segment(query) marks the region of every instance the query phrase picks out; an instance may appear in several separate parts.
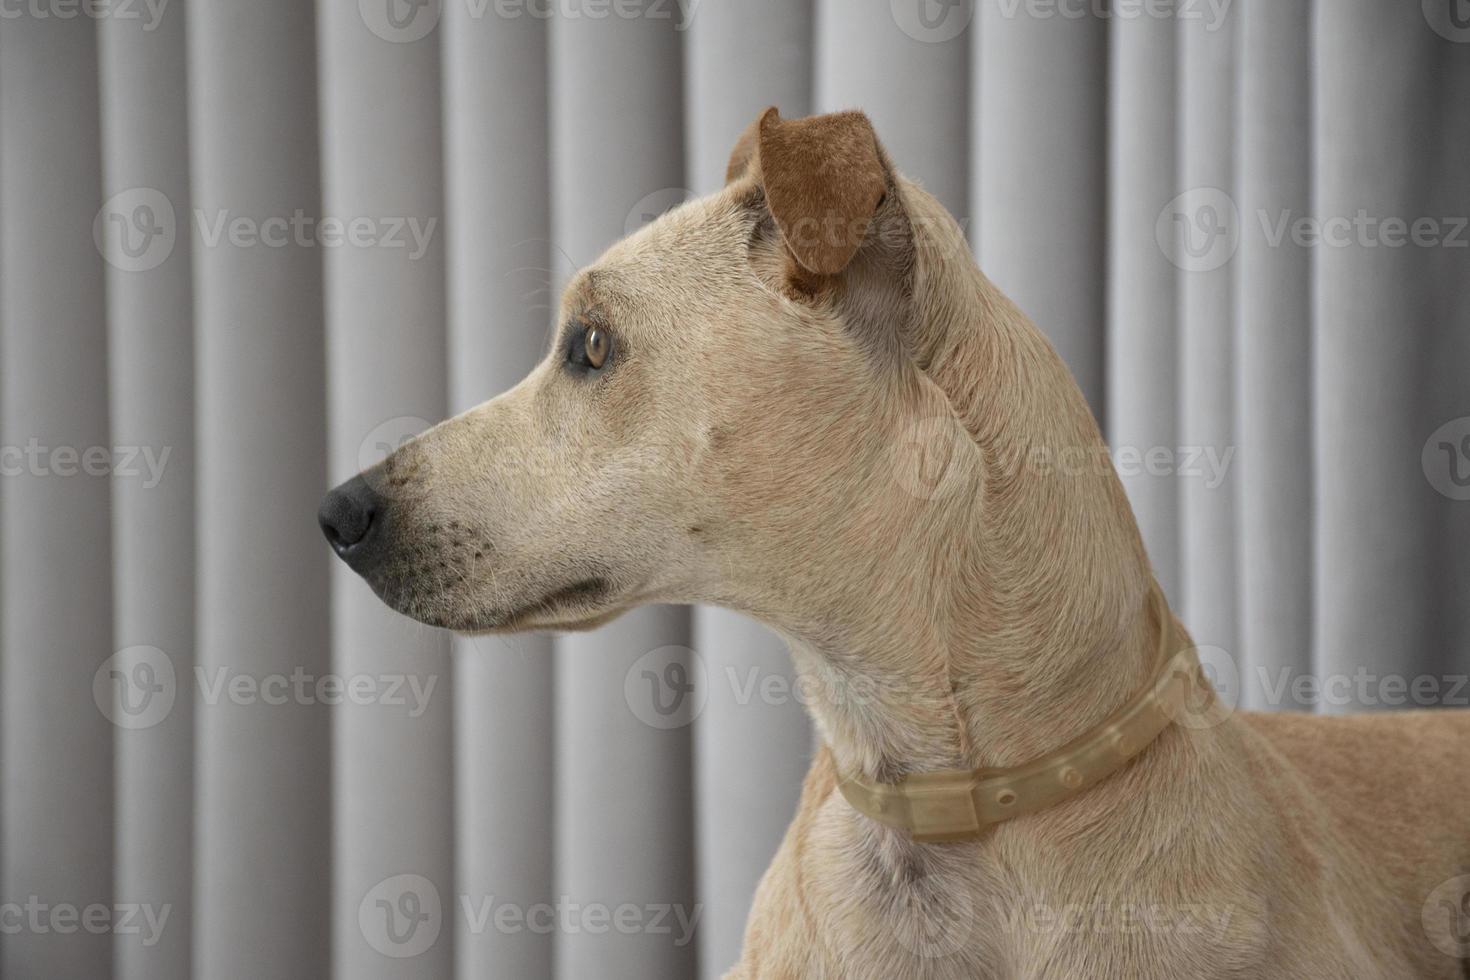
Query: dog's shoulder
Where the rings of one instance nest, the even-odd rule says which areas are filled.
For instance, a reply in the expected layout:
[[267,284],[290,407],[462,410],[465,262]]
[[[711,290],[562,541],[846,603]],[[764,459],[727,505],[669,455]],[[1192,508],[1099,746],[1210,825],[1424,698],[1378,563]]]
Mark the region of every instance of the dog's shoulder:
[[1470,711],[1438,709],[1337,715],[1242,713],[1246,722],[1269,747],[1258,753],[1265,762],[1257,773],[1276,802],[1276,820],[1293,826],[1300,841],[1314,836],[1314,826],[1339,844],[1327,848],[1303,847],[1297,870],[1304,876],[1359,873],[1357,902],[1364,903],[1366,890],[1388,892],[1386,907],[1398,912],[1405,955],[1435,961],[1439,954],[1425,945],[1420,919],[1425,902],[1448,882],[1470,872]]

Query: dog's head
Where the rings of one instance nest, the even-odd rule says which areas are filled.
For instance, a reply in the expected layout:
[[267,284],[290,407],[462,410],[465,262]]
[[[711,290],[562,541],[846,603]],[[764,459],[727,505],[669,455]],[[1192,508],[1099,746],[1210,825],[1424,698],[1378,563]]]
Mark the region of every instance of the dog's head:
[[[948,356],[938,321],[973,307],[976,276],[962,232],[931,196],[896,174],[861,112],[785,121],[771,108],[747,130],[732,153],[725,189],[670,212],[614,246],[567,284],[550,351],[516,388],[430,430],[327,496],[319,517],[332,546],[393,608],[427,623],[470,632],[593,627],[636,605],[653,602],[713,602],[777,620],[796,613],[802,591],[869,574],[869,556],[895,553],[916,535],[914,515],[953,504],[981,459],[952,402],[924,371],[927,362]],[[938,269],[967,270],[941,285]]]

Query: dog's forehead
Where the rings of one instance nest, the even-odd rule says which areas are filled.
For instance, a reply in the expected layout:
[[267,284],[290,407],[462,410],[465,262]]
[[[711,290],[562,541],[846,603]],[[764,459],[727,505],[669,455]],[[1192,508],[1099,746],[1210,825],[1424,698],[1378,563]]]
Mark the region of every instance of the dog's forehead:
[[610,248],[607,255],[667,253],[670,249],[727,245],[735,229],[737,214],[736,202],[726,189],[706,196],[689,199],[649,221]]
[[663,214],[617,242],[569,283],[564,297],[568,309],[617,309],[645,303],[684,302],[706,293],[710,280],[723,271],[739,269],[744,263],[749,221],[729,195],[722,192],[702,198],[693,199]]

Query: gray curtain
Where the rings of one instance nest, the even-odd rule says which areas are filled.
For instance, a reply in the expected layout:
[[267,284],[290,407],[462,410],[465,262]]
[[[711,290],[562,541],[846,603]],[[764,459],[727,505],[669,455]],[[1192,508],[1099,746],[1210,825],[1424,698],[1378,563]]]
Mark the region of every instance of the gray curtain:
[[[751,894],[791,815],[813,739],[780,641],[723,610],[646,609],[591,635],[456,639],[392,615],[329,554],[313,522],[318,495],[433,422],[510,387],[543,353],[560,283],[615,239],[680,200],[718,187],[733,138],[767,104],[790,116],[854,106],[868,110],[897,165],[925,183],[964,223],[981,265],[1052,337],[1105,425],[1162,582],[1224,684],[1252,707],[1330,711],[1470,700],[1456,680],[1470,670],[1470,232],[1470,13],[1463,0],[1230,0],[1100,4],[1019,0],[562,0],[158,1],[121,6],[13,5],[0,18],[0,931],[0,977],[29,978],[714,977],[735,960]],[[1390,678],[1431,682],[1402,698]]]

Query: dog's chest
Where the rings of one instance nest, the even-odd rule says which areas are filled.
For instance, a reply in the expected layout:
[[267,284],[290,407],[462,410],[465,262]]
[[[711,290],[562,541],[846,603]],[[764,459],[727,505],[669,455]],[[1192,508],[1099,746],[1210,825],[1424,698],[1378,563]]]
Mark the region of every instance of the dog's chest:
[[829,803],[812,824],[780,895],[790,900],[771,923],[774,933],[790,936],[809,976],[865,977],[974,978],[1105,976],[1226,978],[1262,975],[1269,942],[1266,910],[1253,898],[1166,877],[1104,880],[1080,874],[1063,853],[1035,854],[1022,865],[1001,850],[974,845],[916,847],[892,835],[870,834],[838,803]]

